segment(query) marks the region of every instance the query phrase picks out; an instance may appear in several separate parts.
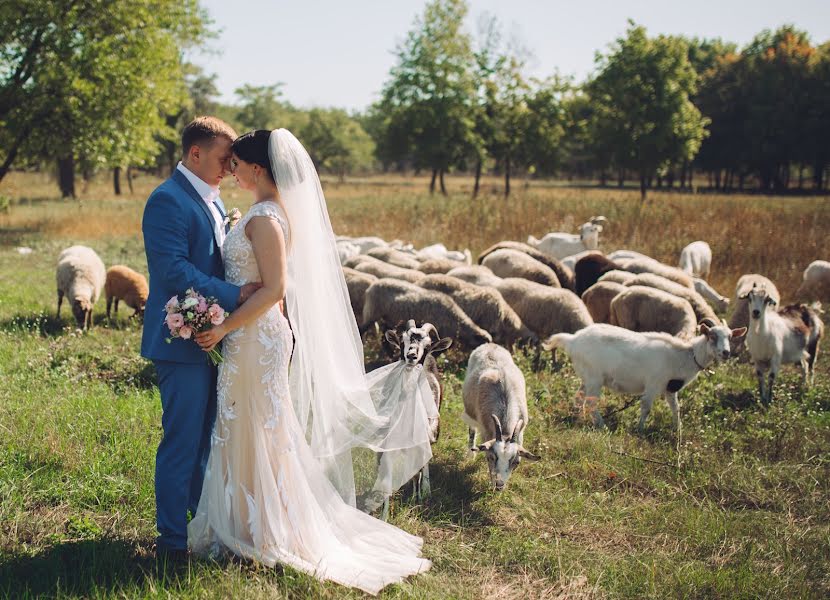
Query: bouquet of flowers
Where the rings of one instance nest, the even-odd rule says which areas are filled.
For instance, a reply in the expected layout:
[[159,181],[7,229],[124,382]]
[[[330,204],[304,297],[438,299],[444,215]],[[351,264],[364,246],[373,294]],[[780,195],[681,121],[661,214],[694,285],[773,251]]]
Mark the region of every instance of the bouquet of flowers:
[[[190,339],[194,334],[211,328],[222,323],[229,314],[220,306],[215,298],[203,296],[191,288],[186,291],[184,298],[180,300],[178,296],[172,296],[165,306],[166,315],[165,322],[169,329],[172,336],[165,341],[170,344],[173,338]],[[223,359],[218,349],[214,348],[207,352],[210,359],[214,365],[218,365]]]

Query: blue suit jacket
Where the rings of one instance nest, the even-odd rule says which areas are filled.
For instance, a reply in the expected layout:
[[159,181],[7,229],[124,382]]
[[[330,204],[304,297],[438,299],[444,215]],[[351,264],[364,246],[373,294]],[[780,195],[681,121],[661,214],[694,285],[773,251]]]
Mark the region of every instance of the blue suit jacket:
[[188,363],[202,363],[207,360],[206,353],[192,340],[173,339],[169,344],[165,341],[170,335],[164,320],[166,316],[164,305],[174,295],[182,296],[189,287],[204,295],[217,298],[221,306],[229,312],[236,309],[240,288],[224,281],[224,269],[220,250],[214,236],[213,218],[206,204],[183,174],[176,169],[172,176],[153,191],[147,201],[143,216],[142,227],[149,274],[149,294],[146,304],[141,349],[141,355],[148,359]]

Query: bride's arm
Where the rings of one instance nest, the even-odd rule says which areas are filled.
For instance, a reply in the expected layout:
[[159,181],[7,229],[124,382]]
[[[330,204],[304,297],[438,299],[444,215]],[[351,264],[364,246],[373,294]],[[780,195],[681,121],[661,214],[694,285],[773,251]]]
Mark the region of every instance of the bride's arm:
[[233,312],[222,324],[196,335],[196,341],[205,351],[209,351],[219,343],[223,337],[235,329],[255,320],[283,298],[286,290],[287,262],[285,243],[283,232],[278,221],[267,217],[258,216],[250,219],[245,232],[249,236],[263,285],[243,304]]

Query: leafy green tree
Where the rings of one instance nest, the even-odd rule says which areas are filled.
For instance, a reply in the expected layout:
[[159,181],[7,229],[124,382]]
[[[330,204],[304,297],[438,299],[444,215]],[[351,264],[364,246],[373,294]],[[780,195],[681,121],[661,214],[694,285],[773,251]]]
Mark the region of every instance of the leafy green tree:
[[595,109],[592,127],[598,145],[604,147],[617,167],[634,171],[639,174],[641,197],[645,199],[650,180],[669,165],[695,156],[705,135],[707,121],[689,99],[696,91],[696,74],[689,60],[686,44],[681,39],[662,36],[649,39],[644,28],[631,22],[626,37],[617,40],[607,55],[597,54],[598,75],[586,85]]
[[311,157],[318,169],[322,169],[335,173],[343,180],[346,174],[358,169],[367,169],[372,166],[374,150],[374,144],[371,138],[364,130],[358,121],[350,117],[345,111],[336,109],[327,110],[321,109],[312,109],[303,128],[299,130],[298,136],[309,151]]
[[164,117],[186,101],[180,52],[208,34],[208,21],[196,0],[110,0],[99,2],[23,0],[0,4],[0,123],[2,127],[3,161],[0,178],[4,176],[19,154],[27,159],[57,160],[60,187],[64,196],[74,196],[75,164],[79,162],[87,168],[149,163],[159,151],[159,140],[174,135]]
[[435,190],[436,178],[440,179],[441,191],[446,194],[443,175],[472,154],[477,144],[474,113],[475,97],[475,80],[470,66],[473,60],[470,38],[463,30],[463,22],[468,9],[464,0],[434,0],[427,4],[423,16],[416,19],[414,27],[397,50],[397,64],[390,70],[390,77],[383,89],[381,107],[387,118],[385,136],[394,138],[381,146],[393,152],[392,161],[409,160],[416,169],[431,169],[430,192]]

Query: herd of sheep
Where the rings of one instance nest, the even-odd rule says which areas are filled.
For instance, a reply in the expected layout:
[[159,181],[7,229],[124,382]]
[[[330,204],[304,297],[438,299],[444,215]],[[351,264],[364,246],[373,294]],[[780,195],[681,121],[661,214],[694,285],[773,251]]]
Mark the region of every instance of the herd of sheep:
[[[739,279],[732,302],[707,284],[713,256],[708,243],[698,240],[683,248],[676,267],[631,250],[599,251],[599,236],[608,219],[594,216],[579,228],[579,234],[550,233],[539,239],[530,236],[526,243],[505,240],[483,251],[474,265],[470,251],[451,251],[440,243],[417,250],[410,244],[373,237],[337,237],[336,244],[356,321],[362,335],[375,326],[394,333],[386,336],[404,361],[410,340],[420,339],[423,361],[449,346],[438,342],[438,330],[470,354],[463,390],[464,420],[470,427],[469,450],[487,453],[492,484],[500,490],[521,458],[538,459],[522,446],[528,419],[524,379],[510,354],[516,343],[527,343],[537,348],[567,353],[582,383],[577,399],[592,413],[596,425],[603,426],[597,400],[603,387],[640,397],[642,429],[655,399],[664,395],[678,428],[680,424],[677,394],[711,364],[737,355],[745,347],[756,372],[761,400],[771,402],[774,381],[783,364],[800,364],[803,381],[810,384],[823,328],[817,305],[795,304],[779,308],[781,295],[772,281],[760,274],[747,274]],[[120,264],[107,270],[93,249],[75,245],[60,253],[56,273],[59,317],[62,300],[66,295],[79,328],[92,326],[92,308],[104,290],[109,318],[113,300],[116,310],[121,299],[141,316],[149,289],[143,275]],[[794,294],[798,301],[830,301],[830,262],[818,260],[806,267],[802,284]],[[442,391],[439,373],[433,368],[434,390],[439,407]],[[723,317],[731,305],[728,324]],[[475,444],[476,431],[482,442]]]

